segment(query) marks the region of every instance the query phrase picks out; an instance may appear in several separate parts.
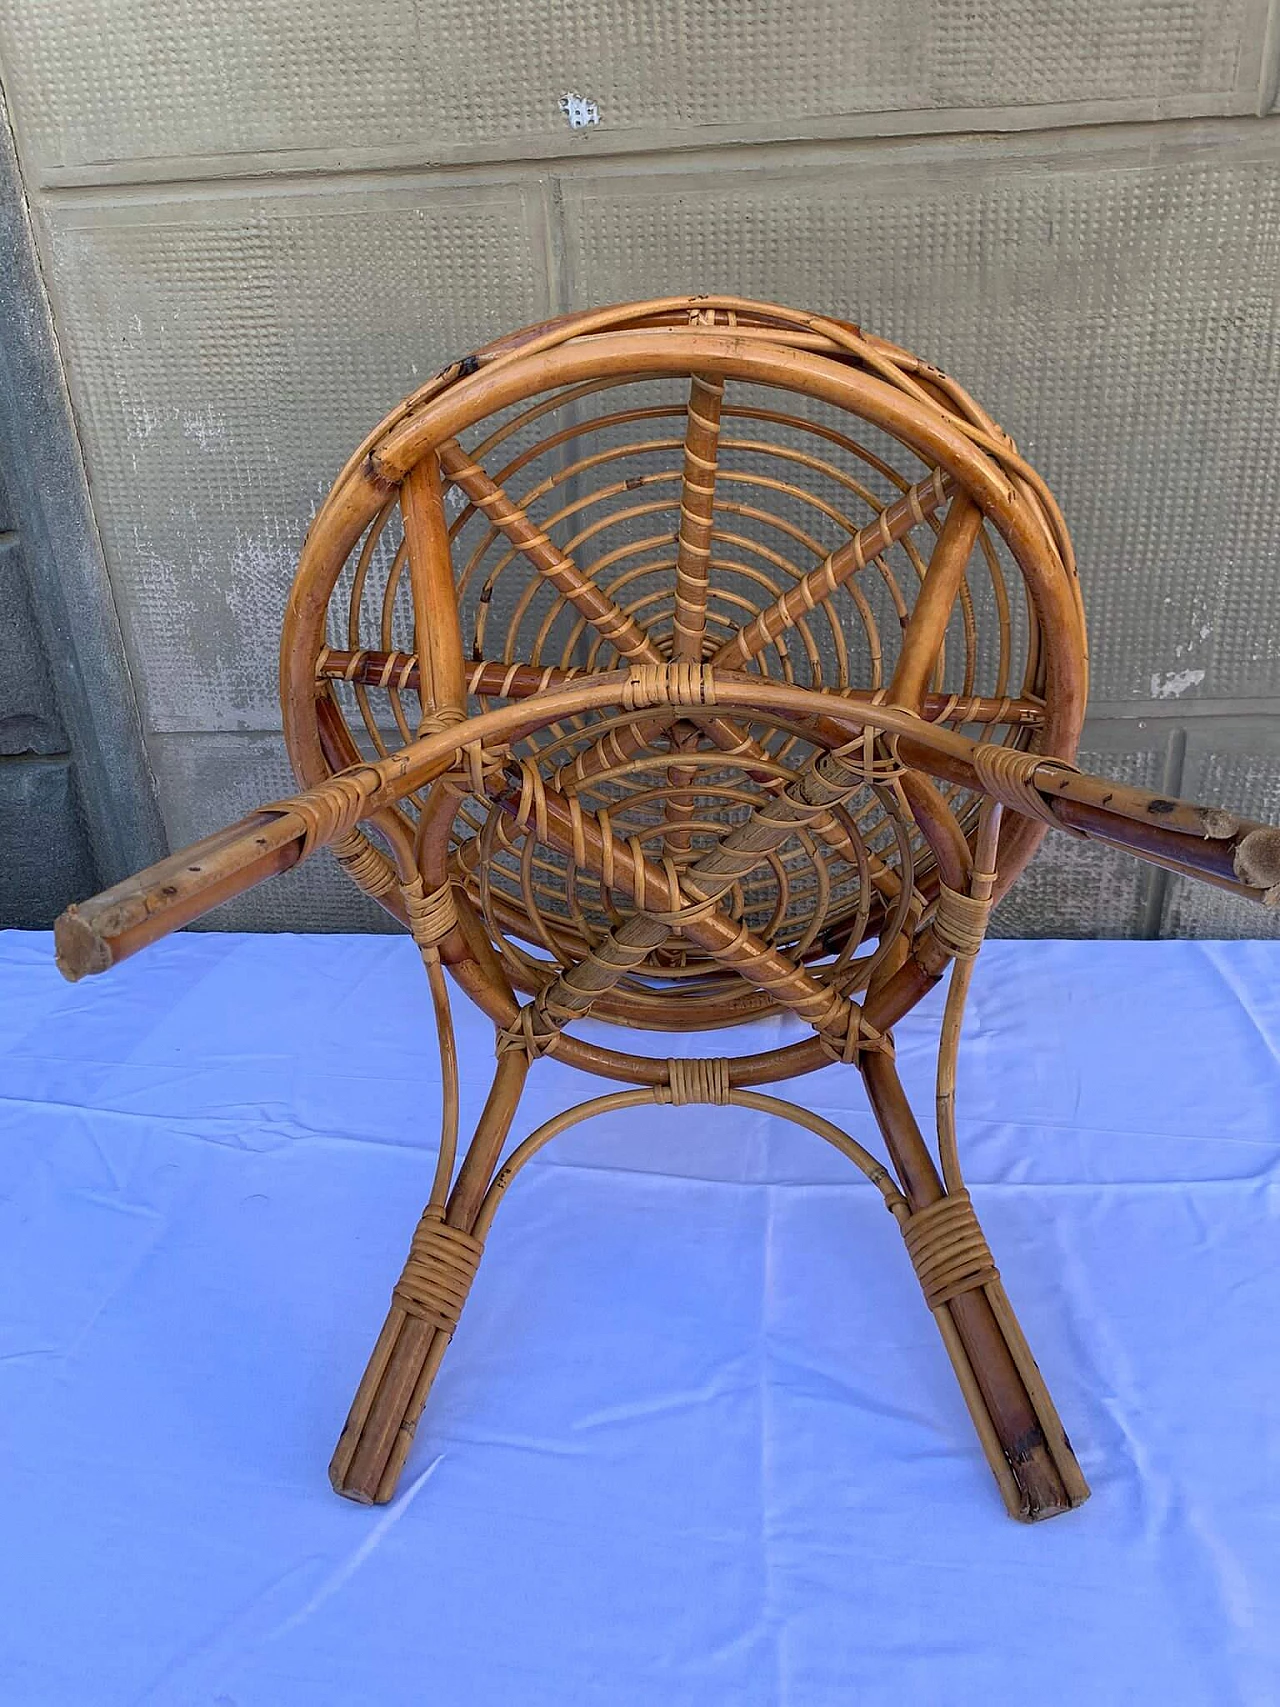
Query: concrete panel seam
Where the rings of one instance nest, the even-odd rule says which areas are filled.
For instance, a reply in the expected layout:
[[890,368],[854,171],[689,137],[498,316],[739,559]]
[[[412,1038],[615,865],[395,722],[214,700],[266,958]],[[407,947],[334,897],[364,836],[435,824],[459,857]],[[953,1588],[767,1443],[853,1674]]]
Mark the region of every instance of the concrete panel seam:
[[[1205,96],[1146,101],[1076,102],[1040,107],[964,108],[847,115],[837,120],[809,124],[790,122],[758,127],[717,126],[610,133],[606,126],[464,147],[379,147],[160,157],[31,170],[33,183],[41,191],[109,186],[158,186],[235,178],[258,180],[297,175],[341,175],[508,165],[532,170],[588,168],[611,158],[621,164],[652,154],[761,149],[811,144],[1003,134],[1258,116],[1257,82],[1243,90]],[[590,137],[589,153],[581,144]]]
[[1174,720],[1181,723],[1198,719],[1247,716],[1280,717],[1280,697],[1255,696],[1232,698],[1195,698],[1187,702],[1167,697],[1159,700],[1090,701],[1090,717],[1147,721]]
[[1260,62],[1257,112],[1259,116],[1267,116],[1275,110],[1280,99],[1280,0],[1270,0],[1267,11]]
[[546,250],[550,301],[555,315],[570,312],[574,300],[565,223],[563,182],[557,173],[546,178],[543,202],[543,232]]
[[632,146],[544,155],[509,155],[497,150],[469,158],[429,157],[407,150],[330,154],[282,153],[244,161],[232,156],[140,162],[137,172],[111,162],[100,170],[60,169],[27,180],[42,197],[68,201],[143,195],[149,201],[201,193],[248,196],[264,186],[279,191],[296,184],[302,191],[381,180],[397,183],[412,181],[514,183],[542,180],[552,167],[558,179],[708,170],[779,171],[819,166],[870,150],[918,147],[950,159],[958,149],[1003,152],[1017,159],[1037,143],[1046,151],[1070,145],[1070,138],[1114,138],[1109,145],[1133,149],[1183,142],[1192,147],[1229,146],[1272,130],[1280,114],[1258,112],[1259,96],[1256,86],[1232,106],[1209,112],[1074,113],[1054,122],[1037,113],[1036,122],[1010,126],[990,111],[968,112],[952,127],[799,134],[794,126],[775,136],[683,139],[666,132],[637,140]]
[[[1162,936],[1168,896],[1170,873],[1158,867],[1149,867],[1146,872],[1147,884],[1143,912],[1143,937],[1154,940]],[[1184,779],[1187,738],[1185,729],[1179,726],[1168,730],[1161,788],[1167,798],[1180,799]]]

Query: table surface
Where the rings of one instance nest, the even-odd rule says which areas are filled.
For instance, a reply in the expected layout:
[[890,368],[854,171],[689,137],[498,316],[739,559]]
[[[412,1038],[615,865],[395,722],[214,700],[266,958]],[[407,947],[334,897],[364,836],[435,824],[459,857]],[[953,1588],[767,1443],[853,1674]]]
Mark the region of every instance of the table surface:
[[[979,1216],[1095,1494],[1079,1512],[1030,1529],[1007,1520],[893,1223],[870,1185],[811,1134],[739,1109],[632,1110],[571,1131],[532,1162],[505,1200],[393,1505],[363,1509],[330,1493],[325,1467],[430,1182],[439,1077],[421,966],[407,938],[186,934],[74,988],[57,978],[47,935],[0,934],[0,1385],[5,1541],[0,1550],[0,1698],[7,1706],[398,1707],[403,1703],[781,1707],[1159,1703],[1161,1707],[1273,1707],[1280,1699],[1280,943],[990,943],[978,964],[960,1068],[959,1137]],[[855,1072],[835,1066],[786,1090],[874,1146],[876,1133]],[[899,1060],[915,1107],[929,1113],[939,1001],[932,999],[898,1029]],[[603,1086],[548,1060],[535,1067],[514,1136]],[[491,1028],[457,997],[466,1119],[478,1111],[492,1062]],[[779,1021],[700,1041],[651,1034],[636,1045],[662,1055],[760,1047],[790,1034]]]

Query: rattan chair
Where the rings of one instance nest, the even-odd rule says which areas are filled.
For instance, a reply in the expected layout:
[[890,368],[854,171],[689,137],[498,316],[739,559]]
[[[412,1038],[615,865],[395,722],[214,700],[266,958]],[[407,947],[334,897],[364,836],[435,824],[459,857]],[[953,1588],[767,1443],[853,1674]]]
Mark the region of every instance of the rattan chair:
[[[390,1499],[504,1194],[524,1163],[561,1131],[597,1113],[651,1104],[731,1103],[796,1122],[839,1149],[882,1196],[901,1233],[1009,1512],[1030,1521],[1074,1507],[1089,1491],[1009,1303],[961,1177],[954,1114],[957,1050],[966,992],[990,913],[1052,826],[1265,901],[1280,882],[1280,831],[1080,773],[1073,764],[1087,692],[1085,628],[1072,548],[1053,496],[1003,432],[947,374],[848,323],[723,296],[649,302],[566,317],[500,340],[439,373],[372,432],[341,473],[309,532],[288,606],[281,653],[283,728],[302,791],[63,915],[56,936],[67,976],[99,971],[246,888],[329,847],[353,880],[409,927],[422,955],[438,1028],[444,1091],[439,1153],[428,1201],[330,1469],[334,1488],[360,1502]],[[795,1040],[762,1053],[668,1060],[580,1039],[573,1026],[587,1014],[622,1028],[717,1031],[772,1013],[794,1016]],[[924,1140],[895,1072],[892,1027],[950,970],[937,1073],[936,1157]],[[860,1071],[889,1165],[824,1118],[761,1088],[835,1062]],[[445,971],[495,1025],[496,1065],[486,1107],[458,1164],[458,1072]],[[526,1076],[547,1055],[615,1085],[507,1146]]]

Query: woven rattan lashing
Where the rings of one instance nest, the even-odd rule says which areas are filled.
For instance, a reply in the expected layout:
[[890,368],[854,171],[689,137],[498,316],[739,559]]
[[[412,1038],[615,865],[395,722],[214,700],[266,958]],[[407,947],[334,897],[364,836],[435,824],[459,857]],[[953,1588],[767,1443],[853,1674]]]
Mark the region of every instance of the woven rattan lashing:
[[[361,1502],[390,1499],[503,1194],[528,1157],[580,1119],[640,1106],[733,1105],[796,1121],[840,1150],[877,1188],[898,1224],[1008,1510],[1026,1520],[1070,1510],[1088,1491],[1009,1303],[961,1174],[955,1116],[960,1025],[991,910],[1052,826],[1264,901],[1280,899],[1280,834],[1265,826],[1079,773],[1073,764],[1087,693],[1086,631],[1071,544],[1053,496],[1010,439],[958,383],[925,361],[846,322],[741,298],[670,298],[563,317],[499,340],[438,372],[359,445],[310,526],[285,618],[280,686],[286,741],[302,790],[64,915],[57,932],[59,963],[70,977],[104,969],[215,904],[329,846],[350,878],[408,926],[421,953],[440,1043],[443,1130],[427,1206],[330,1469],[335,1489]],[[894,1065],[893,1025],[949,972],[938,1063],[936,1154],[921,1135]],[[887,1163],[822,1117],[759,1090],[837,1061],[858,1068],[885,1145]],[[717,1031],[772,1014],[789,1034],[758,1053],[668,1058],[583,1036],[580,1021],[664,1031]],[[462,1159],[451,983],[493,1020],[496,1058],[489,1097]],[[623,1086],[545,1121],[502,1160],[528,1073],[549,1056]]]

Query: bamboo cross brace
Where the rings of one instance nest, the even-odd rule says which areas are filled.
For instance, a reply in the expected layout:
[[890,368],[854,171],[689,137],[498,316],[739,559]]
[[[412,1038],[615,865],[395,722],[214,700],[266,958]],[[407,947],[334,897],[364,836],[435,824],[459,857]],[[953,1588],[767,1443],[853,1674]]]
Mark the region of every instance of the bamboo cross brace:
[[532,522],[525,511],[477,464],[470,459],[456,440],[451,440],[439,447],[440,464],[446,475],[556,590],[629,661],[660,664],[662,655],[646,631],[579,569],[575,562]]
[[[851,766],[840,752],[815,754],[778,794],[758,806],[743,823],[731,829],[680,876],[679,885],[699,901],[717,900],[744,878],[800,828],[817,829],[832,808],[843,805],[865,782],[865,775]],[[518,1029],[532,1052],[550,1053],[561,1028],[572,1019],[584,1017],[596,1001],[668,939],[672,923],[641,911],[611,930],[601,944],[589,952],[585,961],[558,974],[523,1011]]]
[[[402,693],[419,691],[419,666],[416,652],[368,649],[352,650],[324,647],[316,663],[317,681],[347,682]],[[487,660],[463,664],[467,692],[473,696],[506,699],[525,699],[598,674],[589,666],[558,667]],[[923,721],[971,724],[1004,724],[1033,727],[1044,722],[1044,702],[1033,698],[953,695],[927,693],[918,712]],[[871,690],[849,688],[825,690],[851,703],[875,703],[877,695]]]
[[522,1007],[515,1023],[503,1036],[511,1042],[525,1048],[531,1056],[553,1053],[564,1025],[586,1017],[599,999],[615,987],[627,973],[639,967],[671,934],[669,925],[644,913],[637,913],[612,930],[575,965],[561,970],[531,1001]]
[[954,487],[948,475],[936,467],[927,478],[917,483],[811,571],[714,654],[710,662],[718,669],[739,670],[785,630],[832,595],[842,584],[882,555],[888,548],[940,506]]
[[673,659],[701,662],[705,634],[715,486],[724,382],[715,375],[693,374],[687,408],[679,520],[676,544]]
[[[538,839],[632,901],[640,913],[681,931],[686,938],[810,1024],[839,1052],[855,1046],[863,1031],[859,1004],[822,984],[813,975],[716,908],[689,899],[674,878],[674,869],[653,864],[638,847],[602,830],[593,817],[573,809],[571,798],[548,785],[526,790],[526,775],[509,770],[505,779],[495,774],[487,787],[496,804],[518,823],[528,823]],[[522,813],[522,800],[533,794],[532,818]]]
[[[676,551],[672,659],[699,662],[703,657],[710,576],[712,527],[724,382],[714,375],[692,375],[688,402]],[[693,846],[688,826],[697,809],[689,785],[697,773],[689,767],[676,765],[668,772],[673,795],[665,802],[663,816],[668,850],[677,859],[688,856]],[[678,748],[697,736],[673,737]]]

